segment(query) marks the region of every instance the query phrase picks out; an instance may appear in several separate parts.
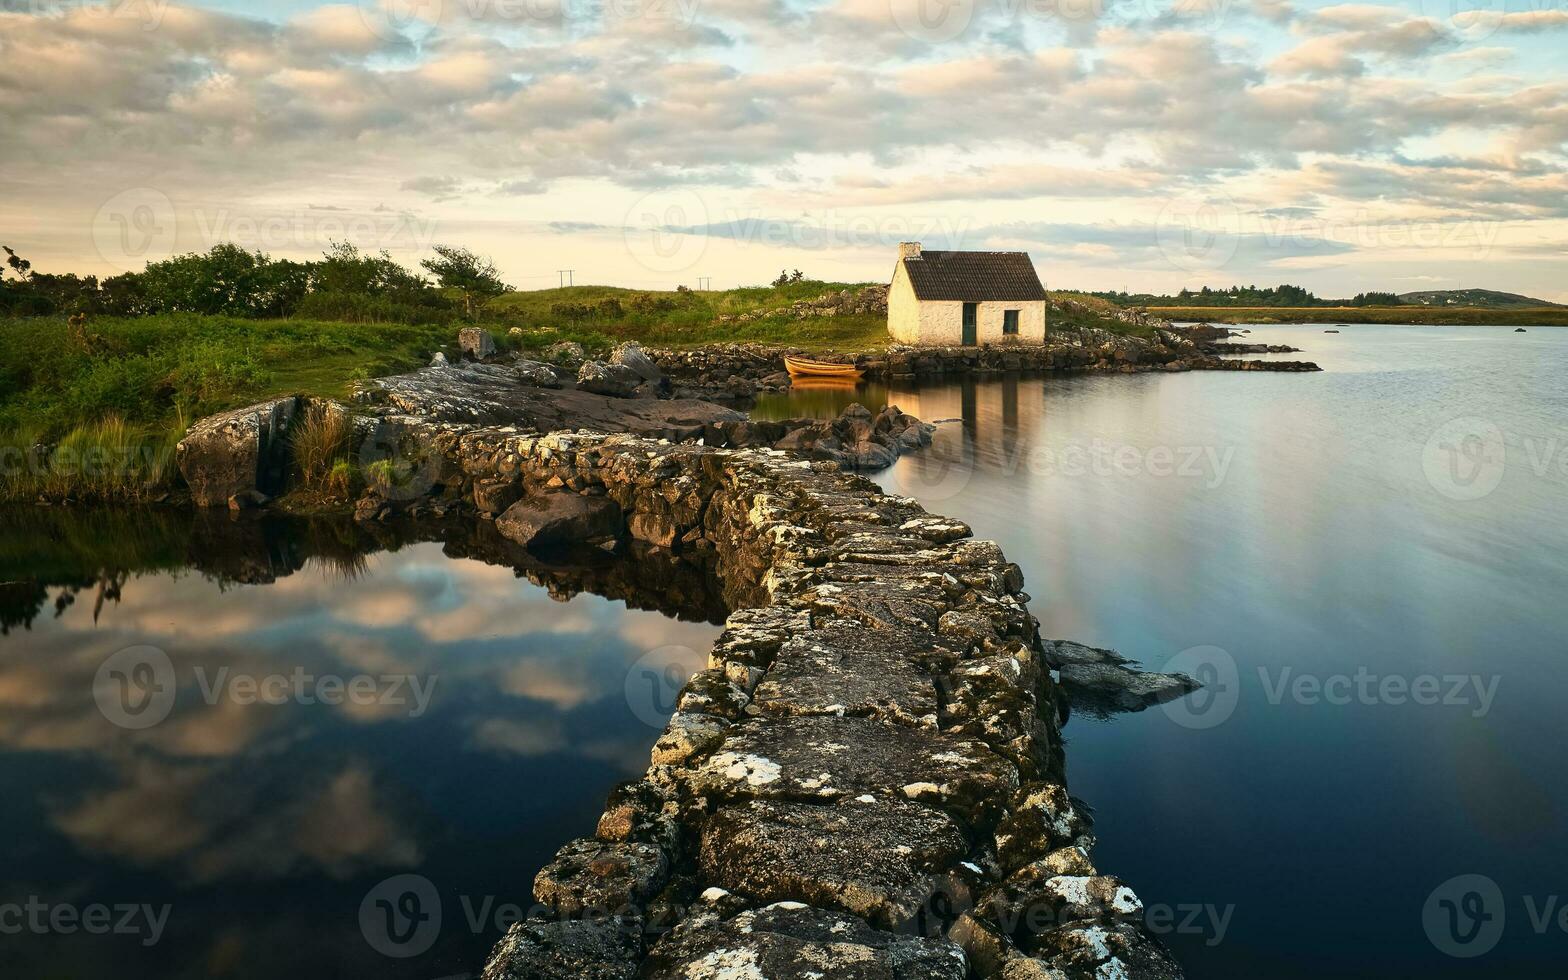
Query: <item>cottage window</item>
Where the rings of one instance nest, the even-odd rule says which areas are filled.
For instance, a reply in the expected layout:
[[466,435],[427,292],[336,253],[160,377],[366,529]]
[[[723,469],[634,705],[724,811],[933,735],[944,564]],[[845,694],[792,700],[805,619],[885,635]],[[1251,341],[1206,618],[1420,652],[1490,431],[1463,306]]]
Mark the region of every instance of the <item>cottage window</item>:
[[1019,323],[1020,311],[1015,309],[1004,310],[1003,334],[1007,336],[1017,336],[1019,333]]

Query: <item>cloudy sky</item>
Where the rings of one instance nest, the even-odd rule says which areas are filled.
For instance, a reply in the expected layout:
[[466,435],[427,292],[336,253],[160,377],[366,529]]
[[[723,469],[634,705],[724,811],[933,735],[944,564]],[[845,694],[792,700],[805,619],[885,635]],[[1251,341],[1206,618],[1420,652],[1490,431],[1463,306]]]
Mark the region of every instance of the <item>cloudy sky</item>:
[[939,247],[1028,249],[1051,288],[1166,290],[1205,284],[1300,282],[1322,294],[1483,286],[1568,302],[1568,0],[1412,0],[1383,4],[1261,0],[915,0],[361,0],[357,3],[127,0],[0,0],[0,238],[46,270],[110,273],[226,240],[298,258],[344,238],[413,263],[437,242],[490,252],[517,288],[552,286],[571,268],[575,281],[666,288],[708,277],[716,287],[766,281],[787,265],[819,279],[887,279],[899,240]]

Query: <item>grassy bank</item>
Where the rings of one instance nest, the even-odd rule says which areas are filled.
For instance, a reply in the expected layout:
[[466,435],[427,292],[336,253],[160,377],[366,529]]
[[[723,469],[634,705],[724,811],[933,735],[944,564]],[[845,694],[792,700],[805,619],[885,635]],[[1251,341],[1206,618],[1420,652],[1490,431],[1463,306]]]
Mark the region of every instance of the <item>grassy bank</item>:
[[1157,316],[1180,321],[1202,321],[1231,324],[1347,324],[1556,326],[1568,325],[1568,309],[1558,308],[1524,309],[1495,309],[1402,305],[1385,307],[1311,307],[1295,308],[1271,307],[1150,307],[1149,312]]
[[[0,498],[77,497],[123,500],[159,496],[174,478],[173,448],[190,420],[276,396],[295,393],[342,399],[356,380],[412,370],[425,364],[436,349],[455,357],[457,325],[252,319],[194,314],[168,314],[132,318],[100,317],[74,324],[61,317],[0,318]],[[599,353],[624,340],[677,348],[739,341],[789,345],[812,350],[867,351],[887,345],[886,318],[881,314],[796,315],[793,305],[845,290],[857,293],[865,284],[809,282],[709,292],[651,292],[595,286],[508,293],[487,304],[479,319],[504,349],[539,351],[560,340],[574,340]],[[1102,316],[1118,309],[1111,302],[1080,294],[1053,294],[1053,299],[1073,301],[1051,316],[1052,328],[1097,326],[1128,334],[1136,328]],[[334,472],[329,455],[302,462],[309,482],[323,491],[340,490],[346,474]]]

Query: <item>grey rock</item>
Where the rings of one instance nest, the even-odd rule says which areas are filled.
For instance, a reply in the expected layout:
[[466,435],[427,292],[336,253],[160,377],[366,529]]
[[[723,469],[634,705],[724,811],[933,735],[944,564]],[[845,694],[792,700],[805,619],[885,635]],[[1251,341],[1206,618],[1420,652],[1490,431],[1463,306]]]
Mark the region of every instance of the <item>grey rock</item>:
[[909,659],[896,653],[832,646],[810,636],[786,642],[773,661],[771,669],[754,692],[754,703],[764,715],[847,715],[877,718],[907,724],[936,726],[937,698],[934,681]]
[[609,365],[596,361],[588,361],[583,364],[578,373],[576,386],[579,391],[619,398],[632,398],[643,380],[633,369],[620,365]]
[[564,917],[591,915],[602,917],[627,914],[638,907],[661,888],[670,869],[666,853],[656,845],[633,841],[604,841],[585,837],[563,846],[552,861],[539,871],[534,880],[534,898]]
[[728,921],[700,920],[689,927],[677,929],[659,941],[650,952],[642,977],[646,980],[903,980],[964,980],[969,969],[963,951],[953,943],[875,930],[856,917],[789,902],[743,912]]
[[825,717],[793,717],[776,719],[752,719],[733,725],[720,749],[681,776],[695,792],[716,799],[780,799],[826,803],[865,795],[935,804],[974,825],[993,820],[1018,781],[1017,769],[983,744],[952,739],[932,731],[887,724],[870,719]]
[[283,490],[290,463],[287,432],[301,406],[297,396],[268,401],[203,419],[192,425],[176,448],[176,462],[198,507],[226,506],[231,497],[255,490],[272,497]]
[[563,341],[553,344],[544,351],[544,358],[554,364],[575,370],[586,359],[586,353],[584,348],[581,344],[574,341]]
[[451,366],[444,352],[438,351],[433,355],[429,366],[433,368],[443,368]]
[[459,330],[459,347],[464,355],[475,360],[483,361],[495,356],[497,348],[493,336],[487,329],[475,327],[466,327]]
[[549,365],[541,362],[525,359],[519,359],[514,363],[513,368],[521,382],[548,389],[557,389],[561,387],[561,380],[555,369]]
[[1069,663],[1060,668],[1061,688],[1074,709],[1102,719],[1119,712],[1134,712],[1179,698],[1200,688],[1202,684],[1187,675],[1144,672],[1120,665]]
[[656,382],[664,379],[664,373],[652,360],[639,344],[628,342],[617,346],[610,356],[609,362],[613,366],[623,366],[633,371],[644,381]]
[[637,974],[636,960],[641,950],[641,925],[634,919],[616,917],[599,920],[529,921],[514,923],[497,945],[483,971],[482,980],[632,980]]
[[945,875],[967,854],[969,844],[950,816],[930,807],[899,801],[849,799],[833,807],[776,801],[755,801],[723,807],[704,823],[699,860],[704,879],[759,902],[792,901],[852,913],[883,929],[914,928],[920,915],[930,916],[938,910],[933,897],[946,894]]
[[360,401],[422,419],[442,422],[514,426],[541,432],[586,429],[608,433],[627,433],[676,441],[699,438],[708,424],[745,420],[742,414],[705,401],[622,399],[572,390],[555,391],[522,383],[513,369],[500,365],[470,364],[443,369],[427,368],[417,372],[361,383],[356,396]]
[[528,497],[513,504],[496,520],[496,528],[505,537],[523,546],[544,546],[588,543],[608,537],[617,537],[622,533],[623,521],[620,507],[612,500],[602,497],[589,497],[563,492]]

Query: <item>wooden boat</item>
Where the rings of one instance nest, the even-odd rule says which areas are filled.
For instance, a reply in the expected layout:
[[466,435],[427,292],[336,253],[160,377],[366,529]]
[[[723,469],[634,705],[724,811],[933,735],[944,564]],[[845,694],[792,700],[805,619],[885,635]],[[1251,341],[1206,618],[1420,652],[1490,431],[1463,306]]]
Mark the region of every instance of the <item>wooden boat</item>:
[[859,379],[865,373],[851,364],[843,364],[819,361],[787,354],[785,358],[786,367],[792,378],[834,379],[852,380]]

